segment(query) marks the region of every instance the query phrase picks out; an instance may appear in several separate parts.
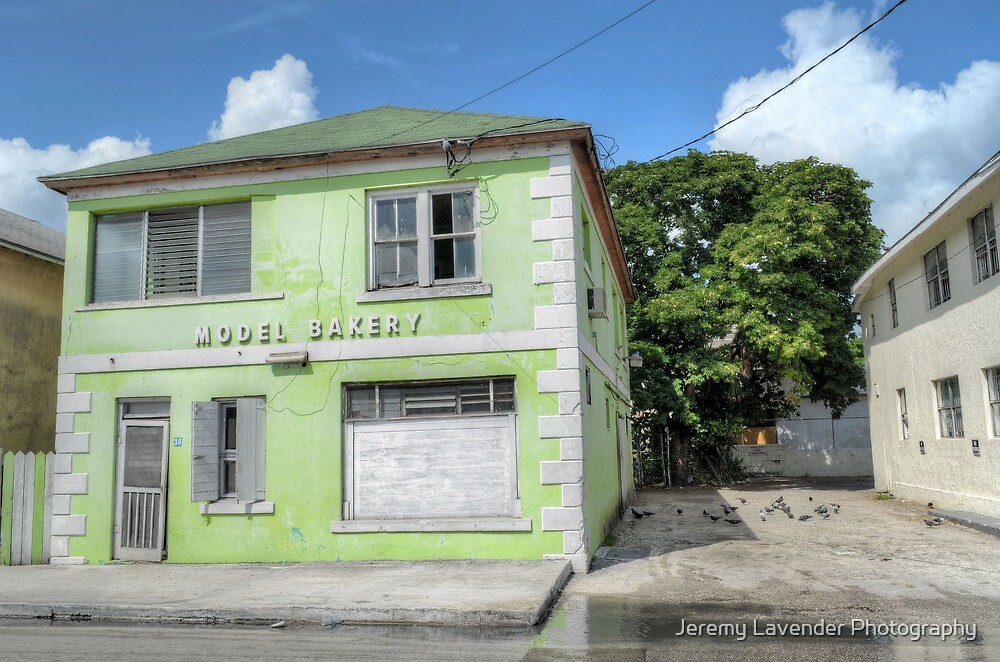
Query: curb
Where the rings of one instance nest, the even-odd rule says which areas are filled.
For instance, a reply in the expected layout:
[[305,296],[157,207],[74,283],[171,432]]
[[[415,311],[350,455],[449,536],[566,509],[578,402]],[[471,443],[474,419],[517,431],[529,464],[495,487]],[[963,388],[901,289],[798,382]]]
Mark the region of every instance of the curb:
[[981,515],[975,513],[960,511],[952,511],[952,512],[933,510],[927,510],[929,516],[936,516],[962,526],[976,530],[996,537],[1000,537],[1000,519]]

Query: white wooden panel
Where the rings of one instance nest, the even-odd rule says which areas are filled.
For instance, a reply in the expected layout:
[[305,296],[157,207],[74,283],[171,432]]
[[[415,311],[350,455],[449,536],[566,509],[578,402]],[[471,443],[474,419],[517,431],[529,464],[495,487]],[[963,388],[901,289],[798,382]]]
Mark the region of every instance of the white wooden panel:
[[516,452],[513,415],[500,416],[355,423],[349,426],[349,436],[353,436],[352,453],[353,478],[349,500],[353,501],[353,514],[355,519],[389,519],[443,517],[515,516],[516,491]]

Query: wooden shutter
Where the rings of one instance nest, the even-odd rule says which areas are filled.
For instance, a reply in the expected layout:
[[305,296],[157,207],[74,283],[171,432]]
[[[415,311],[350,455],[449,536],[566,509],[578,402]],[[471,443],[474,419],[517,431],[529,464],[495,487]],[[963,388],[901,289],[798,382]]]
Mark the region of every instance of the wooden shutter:
[[244,293],[251,291],[251,208],[250,201],[226,204],[205,206],[203,210],[202,269],[201,295]]
[[242,398],[237,400],[237,501],[242,501],[264,500],[264,449],[265,427],[265,399],[258,397]]
[[220,468],[219,449],[221,430],[220,405],[216,401],[192,402],[191,469],[192,501],[216,501],[220,495]]
[[198,294],[199,207],[186,207],[152,211],[148,212],[145,286],[146,299]]
[[100,216],[96,219],[93,267],[93,283],[91,299],[94,303],[119,301],[140,300],[141,282],[142,212],[135,212]]

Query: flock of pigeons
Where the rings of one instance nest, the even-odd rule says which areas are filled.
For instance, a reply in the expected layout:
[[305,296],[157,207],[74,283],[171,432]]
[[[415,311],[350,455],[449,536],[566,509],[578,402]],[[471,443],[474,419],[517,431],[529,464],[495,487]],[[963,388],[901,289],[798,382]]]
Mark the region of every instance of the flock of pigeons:
[[[795,519],[791,505],[785,501],[783,496],[779,496],[771,502],[770,506],[766,506],[760,509],[758,517],[762,521],[767,521],[767,516],[777,512],[783,513],[790,519]],[[733,525],[741,523],[739,517],[734,514],[740,507],[723,503],[721,507],[724,515],[717,516],[704,509],[702,515],[709,518],[714,522],[721,520]],[[823,504],[813,509],[815,515],[823,519],[829,519],[831,514],[839,514],[842,505],[832,502],[828,505]],[[641,511],[631,508],[631,513],[636,520],[655,513],[645,510]],[[804,522],[814,517],[814,515],[802,514],[798,516],[798,520]],[[742,505],[746,505],[748,500],[743,497],[737,497]],[[683,515],[683,509],[677,508],[677,515]],[[810,496],[809,501],[815,500]]]

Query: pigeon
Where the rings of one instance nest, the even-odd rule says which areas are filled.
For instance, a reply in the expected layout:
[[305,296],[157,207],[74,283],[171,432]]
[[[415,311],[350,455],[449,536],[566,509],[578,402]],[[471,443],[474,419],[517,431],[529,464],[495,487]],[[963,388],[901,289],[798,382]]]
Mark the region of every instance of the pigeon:
[[933,508],[934,506],[932,502],[928,502],[926,507]]
[[812,517],[811,515],[802,515],[798,517],[799,521],[806,521]]
[[[678,515],[681,515],[683,512],[684,511],[680,508],[676,508],[678,509],[676,511]],[[644,514],[646,514],[645,512]]]
[[761,510],[759,513],[759,517],[761,521],[766,521],[766,519],[764,510]]
[[820,506],[814,509],[814,512],[821,514],[827,513],[828,509],[825,504]]
[[830,515],[826,512],[819,513],[823,519],[829,519]]
[[794,515],[790,511],[785,511],[789,519],[794,519]]
[[731,510],[729,506],[723,503],[722,507],[725,514],[725,515],[729,515],[731,512]]
[[638,511],[634,508],[630,508],[632,514],[634,518],[639,519],[643,518],[644,514]]
[[780,496],[776,499],[775,499],[774,503],[783,503],[784,499],[783,496]]
[[738,519],[728,519],[723,520],[733,525],[739,524],[742,521]]
[[831,506],[836,508],[840,508],[841,506],[841,505],[837,503],[831,502]]
[[740,506],[730,506],[730,509],[733,511],[737,511],[739,507]]
[[835,514],[839,514],[840,506],[838,505],[834,505],[833,507],[833,511]]
[[808,499],[811,503],[814,500],[812,496],[810,496],[809,495]]
[[942,522],[938,521],[936,521],[937,518],[933,519],[925,519],[923,520],[925,524],[929,527],[939,526]]
[[710,519],[714,522],[716,522],[721,519],[723,518],[720,516],[709,515]]
[[743,504],[746,504],[747,502],[748,501],[744,498],[743,497],[739,497],[739,501]]
[[709,516],[709,515],[708,511],[703,509],[703,516]]

